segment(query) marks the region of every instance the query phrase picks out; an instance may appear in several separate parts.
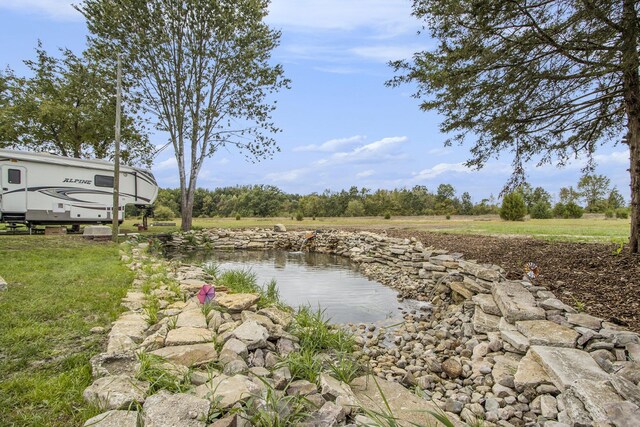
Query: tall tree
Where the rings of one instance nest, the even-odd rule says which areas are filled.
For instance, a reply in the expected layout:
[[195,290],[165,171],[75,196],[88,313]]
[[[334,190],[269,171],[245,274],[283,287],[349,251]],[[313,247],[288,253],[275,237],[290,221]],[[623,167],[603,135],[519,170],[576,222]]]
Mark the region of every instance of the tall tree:
[[590,174],[582,176],[578,183],[577,187],[586,204],[585,208],[587,212],[603,212],[607,207],[607,195],[610,190],[610,179],[603,175],[592,175]]
[[513,187],[523,180],[527,161],[564,164],[572,157],[583,155],[590,159],[600,144],[616,144],[624,133],[630,152],[631,212],[630,250],[638,253],[640,233],[640,83],[639,72],[640,2],[634,0],[414,0],[413,11],[439,43],[432,51],[416,53],[411,61],[398,61],[391,64],[399,74],[388,83],[392,86],[410,82],[419,84],[415,97],[423,98],[421,109],[439,111],[445,118],[441,125],[441,131],[454,135],[447,143],[474,140],[468,165],[480,168],[491,158],[508,150],[513,156],[513,176],[507,186]]
[[196,181],[204,160],[225,146],[233,146],[244,151],[253,161],[271,156],[277,149],[273,135],[279,131],[270,118],[275,105],[270,96],[290,83],[283,76],[282,66],[270,64],[271,51],[279,44],[280,33],[269,28],[263,21],[267,13],[269,0],[85,0],[77,8],[87,18],[91,45],[104,54],[120,53],[129,67],[128,71],[138,82],[137,90],[147,109],[156,118],[157,128],[167,133],[178,163],[181,194],[182,230],[189,230],[191,226]]
[[[24,61],[33,74],[29,77],[19,77],[9,68],[0,78],[0,144],[6,147],[53,152],[70,157],[110,159],[113,155],[116,90],[115,71],[94,60],[88,52],[78,56],[68,49],[61,49],[59,57],[49,55],[39,42],[36,51],[36,59]],[[122,117],[122,159],[127,163],[142,163],[150,166],[153,147],[148,138],[143,120],[136,116],[135,102],[128,101]]]

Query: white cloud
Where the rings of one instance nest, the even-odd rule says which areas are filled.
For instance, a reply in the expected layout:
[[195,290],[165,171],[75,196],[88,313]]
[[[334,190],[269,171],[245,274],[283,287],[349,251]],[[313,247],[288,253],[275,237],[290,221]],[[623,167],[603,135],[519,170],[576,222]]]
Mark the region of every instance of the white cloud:
[[168,170],[177,169],[178,165],[177,166],[177,161],[175,157],[171,157],[163,161],[161,161],[154,165],[153,169],[156,171],[161,171]]
[[430,180],[440,175],[448,173],[469,173],[473,171],[467,167],[462,163],[439,163],[432,167],[413,174],[414,181]]
[[370,170],[363,171],[359,173],[356,174],[356,177],[359,178],[365,178],[374,175],[375,171],[370,169]]
[[0,0],[0,8],[13,10],[30,14],[39,14],[47,16],[56,20],[71,21],[81,21],[85,18],[71,6],[73,2],[66,0]]
[[596,154],[594,157],[598,164],[616,164],[625,165],[629,166],[630,158],[629,150],[625,150],[623,151],[616,151],[606,154]]
[[292,28],[311,32],[319,30],[339,30],[348,31],[360,28],[376,28],[379,35],[412,31],[418,26],[415,18],[411,16],[411,2],[403,0],[272,0],[267,21],[272,25]]
[[447,147],[442,147],[438,148],[435,148],[427,151],[428,156],[429,155],[436,156],[441,156],[449,154],[451,151],[451,149]]
[[367,136],[358,135],[345,138],[332,139],[327,141],[320,145],[313,144],[304,146],[294,147],[293,150],[297,152],[302,151],[310,151],[333,152],[343,146],[359,143],[365,140]]
[[324,159],[324,163],[329,162],[346,162],[370,160],[380,161],[393,159],[398,157],[398,155],[388,153],[390,149],[408,140],[407,136],[399,136],[397,137],[387,137],[371,143],[356,148],[349,152],[339,152],[332,155],[330,159]]
[[287,171],[277,172],[270,173],[265,176],[265,180],[266,179],[273,182],[292,182],[297,181],[300,179],[310,171],[310,169],[299,168],[301,169],[295,169]]

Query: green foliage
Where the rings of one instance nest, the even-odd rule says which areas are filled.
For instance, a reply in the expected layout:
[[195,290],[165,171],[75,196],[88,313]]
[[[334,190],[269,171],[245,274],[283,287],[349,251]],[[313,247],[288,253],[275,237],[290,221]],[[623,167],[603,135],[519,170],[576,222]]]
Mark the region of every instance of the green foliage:
[[166,390],[172,393],[179,393],[186,392],[190,386],[189,373],[182,375],[178,372],[176,365],[169,364],[161,357],[144,352],[138,353],[139,365],[136,374],[136,379],[150,382],[149,395],[152,395],[161,390]]
[[217,278],[217,283],[227,287],[231,292],[238,293],[259,293],[260,289],[257,283],[256,274],[250,269],[237,269],[235,270],[228,270],[221,273]]
[[356,217],[364,216],[365,214],[365,210],[363,202],[360,200],[350,200],[345,211],[345,216]]
[[[192,155],[178,158],[183,206],[193,207],[197,177],[205,160],[224,147],[235,147],[254,160],[271,157],[277,150],[275,136],[280,131],[271,118],[276,106],[272,94],[290,86],[281,65],[272,63],[271,53],[279,44],[280,32],[271,29],[264,21],[269,3],[250,0],[185,0],[178,7],[163,0],[150,0],[142,2],[114,2],[110,0],[85,0],[76,8],[86,17],[92,49],[104,56],[112,56],[114,52],[121,52],[127,71],[136,83],[132,91],[142,99],[149,113],[154,114],[157,125],[169,134],[177,155],[186,151]],[[182,213],[182,230],[190,230],[193,211]],[[180,71],[180,77],[176,79],[175,71]],[[176,40],[181,40],[177,49]]]
[[615,214],[615,211],[612,209],[607,209],[609,210],[605,211],[605,218],[610,219],[614,218]]
[[608,197],[607,200],[607,205],[609,209],[611,209],[615,210],[621,208],[625,206],[625,202],[624,198],[619,192],[615,186],[610,192]]
[[586,204],[585,210],[588,212],[604,212],[608,206],[608,200],[605,198],[609,192],[610,179],[602,175],[585,175],[579,180],[577,188],[580,192],[582,198],[585,200]]
[[534,204],[530,210],[530,215],[532,219],[549,219],[553,217],[553,213],[551,210],[550,204],[548,202],[540,201]]
[[176,216],[175,212],[174,212],[169,208],[165,206],[161,205],[157,205],[154,209],[154,214],[153,216],[156,220],[161,221],[165,221],[174,219]]
[[302,221],[304,218],[303,214],[301,213],[303,212],[297,212],[296,215],[296,220],[298,221]]
[[392,218],[391,217],[390,213],[387,212],[386,214],[385,212],[384,219],[388,220]]
[[565,207],[563,217],[566,218],[579,218],[583,217],[584,209],[575,203],[571,202],[570,202],[565,205]]
[[501,209],[500,210],[500,217],[505,220],[512,221],[523,221],[526,214],[526,206],[523,198],[521,194],[517,192],[513,192],[504,196]]
[[240,214],[236,214],[235,217],[235,218],[238,222],[241,218],[241,215]]
[[620,208],[615,211],[616,218],[621,219],[628,219],[629,217],[629,210],[625,208]]
[[333,377],[343,382],[348,384],[365,371],[365,366],[349,353],[345,353],[339,352],[327,365],[328,370]]
[[143,311],[145,315],[146,320],[149,325],[153,325],[159,322],[159,318],[158,313],[160,308],[160,304],[158,298],[153,295],[147,295],[146,300],[143,306]]
[[304,396],[298,395],[287,395],[282,392],[275,390],[271,384],[261,378],[257,377],[263,382],[264,386],[260,396],[252,395],[244,406],[239,416],[248,421],[251,426],[264,427],[286,427],[300,424],[311,415],[307,408],[310,403]]
[[261,308],[269,306],[278,306],[282,307],[283,305],[280,300],[280,294],[278,289],[276,280],[272,279],[260,290],[261,297],[258,303],[258,307]]
[[347,332],[341,329],[335,329],[324,316],[324,311],[319,308],[314,311],[308,306],[301,306],[298,310],[294,318],[292,329],[292,333],[298,337],[300,341],[300,346],[304,349],[308,349],[317,352],[324,350],[335,350],[341,352],[352,352],[354,344],[353,337]]
[[121,301],[131,286],[133,275],[120,261],[117,246],[110,243],[95,244],[76,236],[2,236],[0,247],[0,274],[10,285],[0,296],[0,396],[0,424],[10,426],[82,425],[89,418],[101,412],[98,408],[87,405],[82,396],[83,390],[93,382],[90,358],[103,351],[105,335],[89,333],[90,329],[97,326],[108,328],[122,311]]
[[317,383],[319,377],[323,369],[323,364],[317,352],[309,348],[302,348],[300,351],[292,352],[288,354],[286,358],[279,366],[287,366],[289,369],[293,378],[306,380],[313,383]]
[[[54,152],[68,157],[110,159],[113,155],[113,126],[115,122],[115,106],[116,88],[115,69],[104,62],[97,60],[89,50],[78,56],[68,49],[61,49],[58,57],[49,55],[39,42],[36,51],[36,59],[24,61],[30,71],[30,77],[17,77],[10,69],[0,76],[8,96],[6,103],[0,102],[0,146],[5,146],[43,152]],[[122,119],[122,137],[121,160],[126,163],[143,163],[150,166],[153,149],[144,126],[145,121],[136,115],[137,104],[135,98],[128,98],[124,104]]]

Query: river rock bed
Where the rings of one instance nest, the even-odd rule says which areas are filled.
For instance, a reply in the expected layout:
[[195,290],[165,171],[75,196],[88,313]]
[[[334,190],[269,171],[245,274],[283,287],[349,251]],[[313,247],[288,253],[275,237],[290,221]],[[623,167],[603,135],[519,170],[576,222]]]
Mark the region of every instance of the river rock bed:
[[[455,424],[483,421],[485,426],[640,426],[640,341],[637,335],[595,317],[580,313],[556,299],[552,292],[529,281],[506,281],[497,266],[477,264],[458,255],[426,247],[412,239],[396,239],[372,233],[325,232],[316,234],[267,230],[205,230],[174,235],[167,246],[185,249],[302,249],[344,255],[357,263],[364,274],[398,290],[402,297],[424,301],[420,309],[405,313],[404,322],[392,330],[379,329],[372,325],[350,325],[358,345],[356,356],[367,362],[385,395],[399,403],[394,415],[425,426],[432,421],[423,410],[441,408]],[[93,359],[95,382],[85,392],[85,398],[109,410],[85,425],[135,425],[139,417],[145,424],[170,426],[242,425],[247,422],[235,414],[207,424],[207,418],[215,405],[231,408],[265,401],[265,380],[281,393],[304,393],[313,404],[311,417],[304,425],[365,425],[370,422],[359,408],[383,403],[365,376],[348,385],[323,374],[317,385],[294,380],[276,361],[297,348],[296,337],[287,332],[289,314],[273,308],[256,310],[257,297],[248,294],[220,295],[215,298],[226,312],[203,313],[193,296],[209,278],[198,266],[174,266],[171,276],[176,280],[185,301],[171,302],[171,293],[179,291],[168,286],[153,290],[160,303],[160,321],[150,327],[144,315],[144,283],[155,273],[142,265],[147,256],[140,246],[122,257],[139,276],[123,303],[130,311],[120,317],[110,330],[107,352]],[[191,385],[180,393],[151,392],[152,384],[135,379],[141,363],[136,353],[142,350],[162,357],[170,371],[189,377]],[[216,361],[220,371],[196,369]],[[165,261],[146,260],[161,266]]]

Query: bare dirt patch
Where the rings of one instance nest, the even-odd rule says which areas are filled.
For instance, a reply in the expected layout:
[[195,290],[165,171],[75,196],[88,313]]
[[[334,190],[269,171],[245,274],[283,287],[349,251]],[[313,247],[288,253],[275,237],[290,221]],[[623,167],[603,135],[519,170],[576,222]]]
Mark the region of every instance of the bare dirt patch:
[[549,288],[564,302],[572,307],[583,306],[587,313],[628,327],[640,333],[640,256],[629,254],[626,247],[618,254],[618,246],[612,244],[578,243],[547,241],[524,237],[501,237],[434,233],[412,230],[389,229],[386,233],[390,236],[407,238],[415,237],[428,246],[463,253],[466,259],[495,264],[505,268],[507,279],[521,279],[524,273],[524,265],[528,262],[535,262],[541,268],[540,284]]

